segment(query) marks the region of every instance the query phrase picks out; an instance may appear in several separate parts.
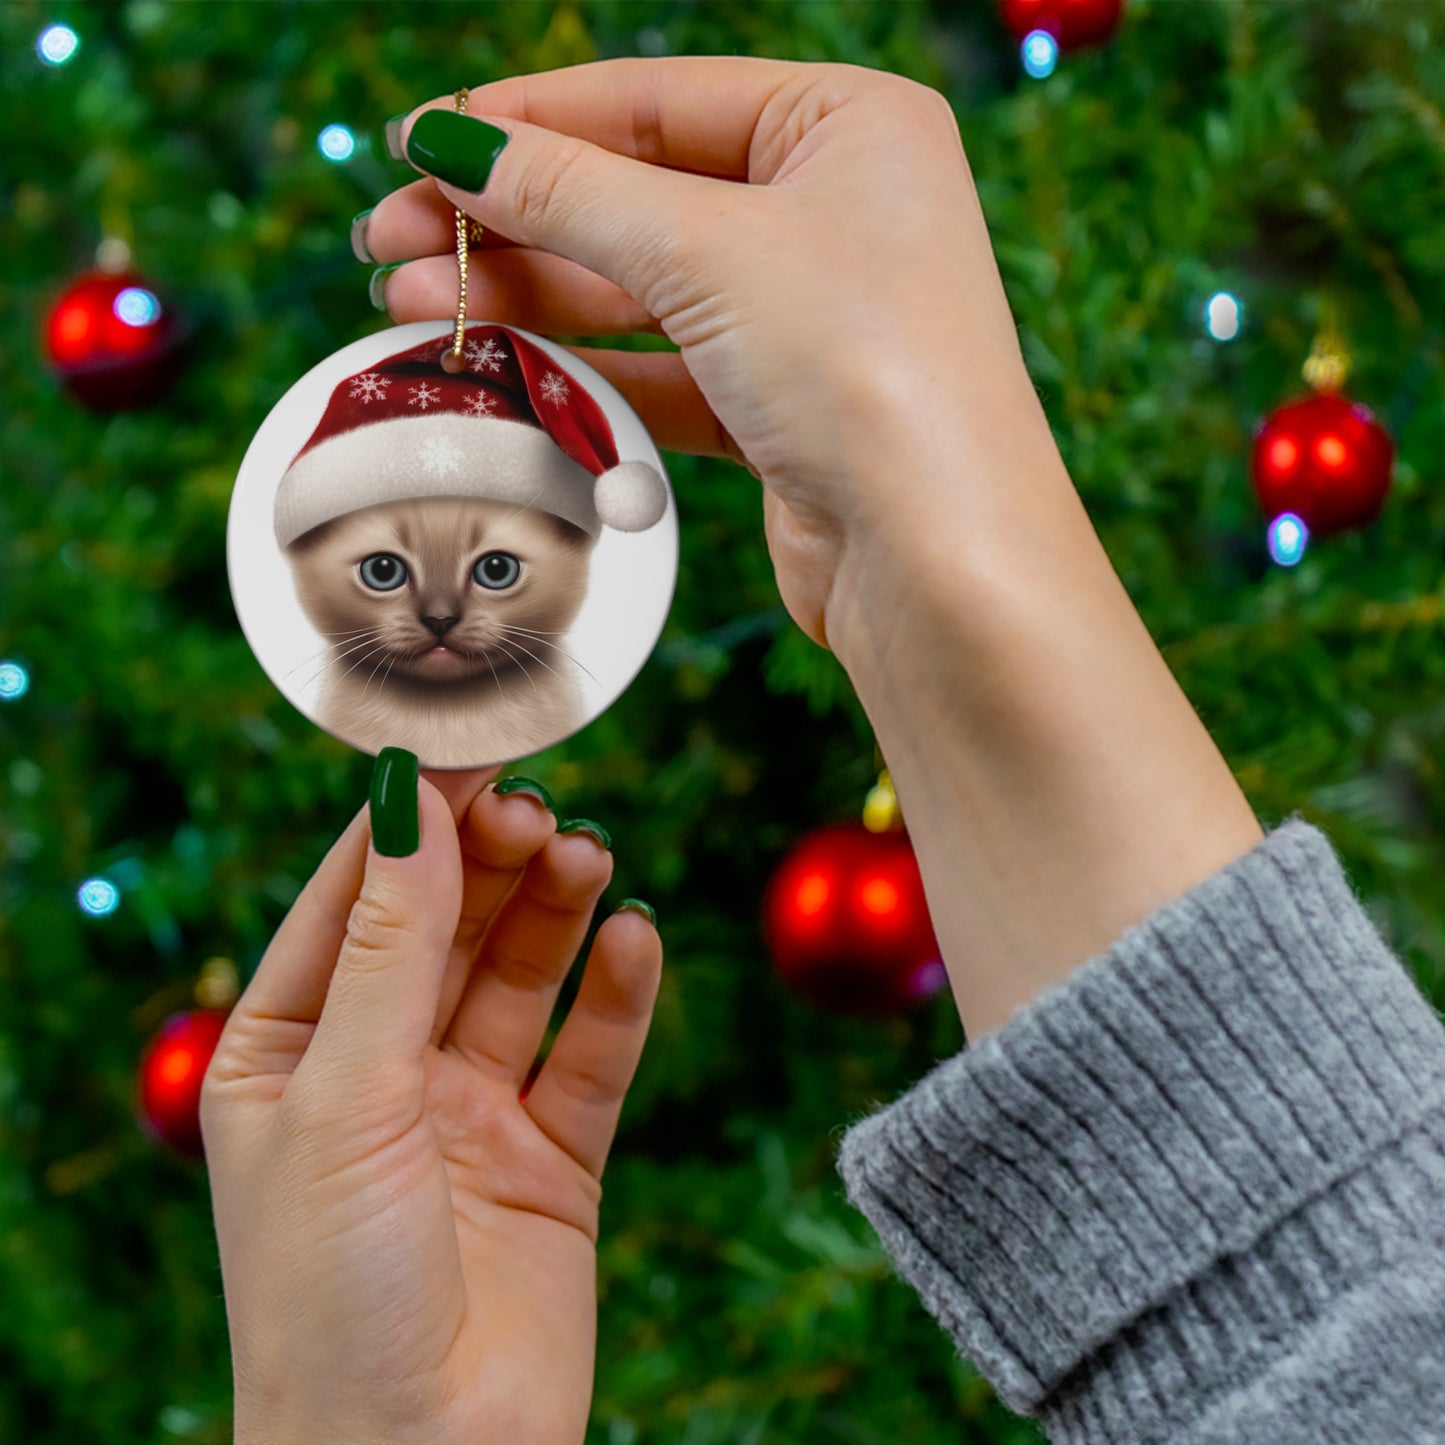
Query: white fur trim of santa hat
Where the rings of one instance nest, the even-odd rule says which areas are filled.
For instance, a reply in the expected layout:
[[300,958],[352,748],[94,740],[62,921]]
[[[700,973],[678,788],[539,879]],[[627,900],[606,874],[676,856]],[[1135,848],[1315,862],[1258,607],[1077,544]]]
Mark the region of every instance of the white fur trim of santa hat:
[[623,462],[594,479],[587,469],[568,457],[544,430],[528,422],[447,413],[386,419],[350,429],[316,444],[299,457],[283,476],[274,505],[277,543],[283,548],[322,523],[372,505],[423,497],[474,497],[508,502],[551,512],[596,537],[601,523],[623,531],[642,531],[659,521],[666,509],[667,487],[657,470],[644,462]]

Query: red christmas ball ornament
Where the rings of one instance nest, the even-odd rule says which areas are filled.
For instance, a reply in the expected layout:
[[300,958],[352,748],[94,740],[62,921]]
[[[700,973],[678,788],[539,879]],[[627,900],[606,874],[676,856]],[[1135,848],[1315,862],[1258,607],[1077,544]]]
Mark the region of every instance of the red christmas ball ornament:
[[139,1118],[148,1131],[181,1153],[200,1158],[204,1156],[199,1116],[201,1086],[230,1011],[205,1008],[170,1015],[146,1050],[139,1065]]
[[1323,536],[1366,526],[1378,516],[1389,489],[1395,448],[1389,436],[1369,409],[1335,392],[1322,391],[1280,406],[1258,427],[1252,453],[1252,480],[1260,505],[1271,520],[1287,511],[1301,518],[1312,535]]
[[157,399],[174,377],[181,333],[176,318],[145,279],[132,272],[95,271],[83,275],[64,291],[49,313],[45,329],[45,345],[49,362],[73,397],[94,410],[107,411],[141,407]]
[[900,1013],[937,993],[947,981],[927,907],[917,863],[905,831],[873,832],[861,824],[839,823],[820,829],[803,840],[784,860],[771,881],[763,905],[763,930],[776,970],[795,993],[832,1011],[865,1018]]
[[1041,30],[1053,36],[1062,52],[1105,42],[1113,35],[1122,14],[1124,0],[999,0],[999,12],[1003,22],[1015,39],[1021,43],[1033,32]]

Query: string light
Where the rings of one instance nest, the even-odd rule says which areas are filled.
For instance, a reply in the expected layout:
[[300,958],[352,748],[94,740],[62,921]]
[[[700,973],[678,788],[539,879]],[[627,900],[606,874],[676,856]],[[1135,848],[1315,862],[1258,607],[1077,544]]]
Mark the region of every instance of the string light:
[[1055,71],[1059,54],[1059,45],[1054,36],[1045,30],[1039,29],[1028,34],[1021,46],[1021,56],[1024,69],[1029,76],[1038,79],[1047,78]]
[[1268,547],[1272,559],[1280,566],[1294,566],[1302,559],[1309,539],[1308,528],[1302,519],[1293,513],[1285,512],[1276,517],[1270,524],[1268,531]]
[[341,163],[351,158],[356,148],[355,136],[348,127],[338,124],[333,124],[325,127],[319,134],[317,144],[323,156],[334,163]]
[[20,664],[11,660],[0,661],[0,701],[8,702],[17,700],[25,695],[30,685],[30,678],[26,669]]
[[79,905],[83,912],[93,917],[104,917],[113,913],[120,904],[120,891],[110,880],[100,877],[95,877],[85,881],[78,890],[77,897]]
[[127,287],[117,295],[112,308],[116,317],[125,324],[134,327],[143,327],[153,324],[161,316],[161,305],[154,293],[142,287]]
[[1243,309],[1241,303],[1230,293],[1222,291],[1211,297],[1205,309],[1205,323],[1208,333],[1214,340],[1223,342],[1234,339],[1239,333],[1243,320]]
[[74,30],[64,24],[56,24],[48,27],[41,33],[36,44],[37,53],[42,61],[48,65],[58,67],[72,59],[79,47],[79,38]]

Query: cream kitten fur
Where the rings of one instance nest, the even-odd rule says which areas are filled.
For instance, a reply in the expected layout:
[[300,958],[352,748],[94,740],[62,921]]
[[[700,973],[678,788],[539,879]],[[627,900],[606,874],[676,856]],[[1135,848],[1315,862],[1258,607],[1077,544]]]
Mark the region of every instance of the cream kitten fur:
[[587,720],[573,662],[561,645],[587,594],[593,538],[558,517],[514,504],[477,499],[425,498],[369,506],[314,528],[285,549],[303,610],[329,647],[317,722],[346,742],[373,753],[388,745],[415,750],[424,767],[473,767],[525,757],[578,729]]

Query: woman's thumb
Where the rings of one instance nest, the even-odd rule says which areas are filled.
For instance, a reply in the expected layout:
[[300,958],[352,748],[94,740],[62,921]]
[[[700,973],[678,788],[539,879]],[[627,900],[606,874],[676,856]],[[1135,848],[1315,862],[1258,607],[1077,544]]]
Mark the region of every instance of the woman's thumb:
[[438,181],[440,189],[455,206],[514,241],[570,259],[617,284],[640,301],[695,248],[693,216],[714,214],[724,183],[652,165],[512,117],[485,118],[429,107],[401,128],[400,147],[406,160]]
[[456,933],[462,900],[462,865],[454,818],[445,796],[418,776],[418,757],[402,749],[387,748],[379,755],[373,777],[370,811],[371,835],[362,890],[350,913],[346,933],[304,1066],[326,1077],[329,1086],[341,1079],[355,1086],[397,1079],[419,1063],[434,1026],[447,958]]

